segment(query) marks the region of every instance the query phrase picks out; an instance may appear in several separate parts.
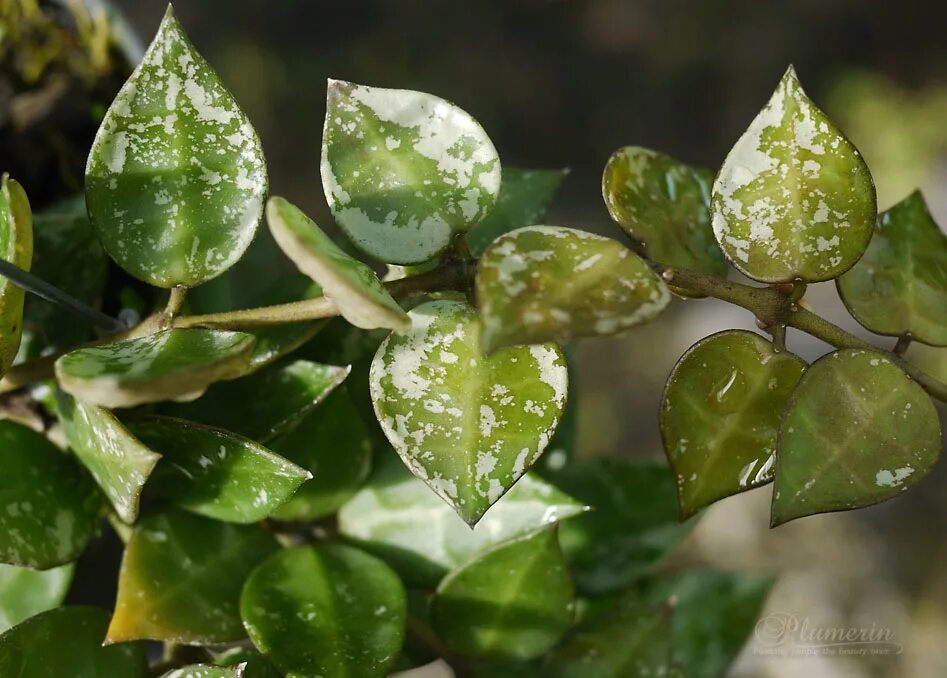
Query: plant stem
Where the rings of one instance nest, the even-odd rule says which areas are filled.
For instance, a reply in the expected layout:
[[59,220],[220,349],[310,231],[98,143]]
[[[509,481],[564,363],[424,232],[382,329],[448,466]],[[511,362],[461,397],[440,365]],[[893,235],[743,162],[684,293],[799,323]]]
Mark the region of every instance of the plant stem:
[[892,349],[894,354],[900,356],[904,356],[906,353],[912,342],[912,338],[910,334],[905,334],[897,338],[896,346]]
[[164,312],[166,322],[170,325],[178,314],[183,306],[186,299],[187,292],[187,288],[183,286],[175,286],[170,290],[170,294],[168,302]]

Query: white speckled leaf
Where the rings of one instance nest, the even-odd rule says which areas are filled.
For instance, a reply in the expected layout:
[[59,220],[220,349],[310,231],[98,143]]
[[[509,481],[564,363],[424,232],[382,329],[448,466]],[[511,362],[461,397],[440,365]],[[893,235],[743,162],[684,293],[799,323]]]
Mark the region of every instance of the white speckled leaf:
[[369,87],[341,81],[329,80],[321,169],[325,195],[338,223],[356,245],[369,254],[387,263],[410,264],[426,261],[447,248],[454,234],[466,232],[483,219],[495,204],[500,186],[500,163],[495,148],[482,127],[463,110],[436,96],[419,92]]
[[664,309],[670,297],[667,287],[642,259],[614,240],[578,230],[552,226],[529,226],[501,236],[490,245],[479,262],[476,281],[479,312],[483,327],[481,338],[483,351],[489,353],[503,346],[565,340],[575,337],[610,335],[650,320]]
[[542,453],[556,429],[565,404],[568,380],[565,361],[557,346],[550,344],[508,348],[487,357],[480,353],[480,326],[473,308],[464,302],[443,300],[424,303],[409,313],[413,328],[403,336],[390,335],[380,347],[371,365],[370,386],[376,414],[388,439],[410,469],[472,525],[520,478]]
[[867,247],[876,217],[876,197],[871,175],[860,153],[805,94],[791,66],[769,101],[730,151],[714,183],[712,199],[712,226],[718,242],[730,261],[747,276],[763,282],[816,282],[832,279],[852,267]]
[[343,317],[352,324],[363,329],[389,328],[398,331],[404,331],[410,327],[410,322],[405,312],[390,295],[371,268],[344,252],[311,220],[300,210],[283,198],[275,197],[269,200],[267,207],[267,220],[274,238],[284,252],[302,272],[311,277],[323,290],[325,295],[331,299]]
[[[25,270],[30,270],[33,252],[32,215],[27,197],[20,184],[4,175],[0,180],[0,258]],[[4,277],[0,275],[0,378],[4,375],[13,363],[20,345],[23,326],[24,290]]]
[[116,97],[102,123],[90,153],[86,170],[86,199],[91,219],[105,248],[121,267],[141,280],[160,287],[195,286],[222,273],[239,260],[253,238],[261,217],[267,185],[265,162],[260,142],[249,120],[206,61],[195,51],[170,7],[142,61]]

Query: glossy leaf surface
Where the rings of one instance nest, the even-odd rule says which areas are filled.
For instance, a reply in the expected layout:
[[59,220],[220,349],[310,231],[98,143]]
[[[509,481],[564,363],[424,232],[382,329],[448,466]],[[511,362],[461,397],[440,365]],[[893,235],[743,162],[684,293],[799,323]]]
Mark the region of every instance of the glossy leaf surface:
[[35,615],[60,605],[65,598],[73,576],[74,566],[70,564],[47,570],[37,570],[11,565],[0,564],[0,633]]
[[205,664],[194,664],[172,670],[162,676],[162,678],[236,678],[236,674],[234,669],[229,667],[223,667]]
[[[31,266],[33,250],[32,217],[29,203],[26,195],[20,184],[4,175],[0,179],[0,259],[28,271]],[[23,328],[24,290],[0,275],[0,378],[4,375],[13,363],[19,348]]]

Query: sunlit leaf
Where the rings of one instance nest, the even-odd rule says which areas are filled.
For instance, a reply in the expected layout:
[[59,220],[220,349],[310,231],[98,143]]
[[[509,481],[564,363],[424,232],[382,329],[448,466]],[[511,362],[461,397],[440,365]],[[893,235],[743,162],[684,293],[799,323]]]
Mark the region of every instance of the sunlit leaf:
[[408,467],[459,513],[472,526],[541,455],[554,431],[566,401],[567,375],[562,353],[552,344],[509,348],[486,358],[480,351],[480,326],[474,310],[462,301],[431,301],[411,310],[412,330],[404,335],[391,335],[380,347],[371,366],[371,392],[377,416],[387,437]]
[[791,66],[783,77],[771,99],[732,148],[713,185],[712,224],[718,242],[730,261],[747,276],[765,282],[815,282],[833,279],[850,268],[863,253],[870,239],[876,216],[876,197],[871,175],[860,153],[805,94]]
[[30,568],[11,565],[0,564],[0,633],[35,615],[60,605],[67,594],[73,575],[74,566],[70,564],[47,570],[35,570]]
[[108,630],[108,642],[147,638],[183,643],[208,644],[236,641],[245,636],[238,609],[241,586],[254,567],[279,548],[271,535],[259,527],[227,524],[173,509],[163,513],[143,518],[135,528],[123,556],[114,615]]
[[772,525],[778,525],[793,519],[818,513],[863,507],[894,497],[921,479],[930,469],[940,453],[940,425],[935,407],[923,389],[883,354],[875,351],[847,349],[831,353],[816,362],[806,371],[792,396],[780,429],[772,510]]
[[531,226],[503,235],[491,244],[478,264],[476,283],[479,311],[483,326],[482,347],[487,354],[503,346],[565,340],[573,337],[610,335],[650,320],[664,309],[670,297],[667,287],[642,259],[616,241],[586,232],[554,226]]
[[368,87],[341,81],[329,80],[321,168],[324,191],[335,218],[355,245],[381,261],[403,264],[419,263],[430,259],[448,247],[454,234],[466,232],[485,217],[495,203],[500,185],[500,163],[494,146],[481,126],[463,110],[435,96],[419,92]]
[[248,633],[255,646],[282,672],[292,676],[384,676],[399,653],[404,638],[406,612],[405,591],[397,575],[377,558],[339,543],[282,550],[265,561],[248,577],[241,596],[240,609]]
[[[4,175],[0,179],[0,259],[26,270],[30,270],[33,250],[32,217],[29,203],[26,195],[19,183]],[[0,378],[10,368],[18,352],[23,328],[24,290],[0,275]]]
[[807,364],[791,353],[776,350],[772,344],[759,335],[741,330],[728,330],[703,339],[693,346],[682,356],[669,377],[661,405],[661,431],[666,453],[676,479],[682,516],[686,518],[714,501],[771,482],[774,472],[777,433],[786,404]]
[[86,173],[86,198],[91,218],[104,247],[122,268],[141,280],[160,287],[195,286],[225,271],[241,257],[253,238],[262,215],[263,201],[267,186],[266,171],[261,144],[252,125],[206,61],[195,50],[170,7],[142,61],[116,97],[105,116],[90,153]]

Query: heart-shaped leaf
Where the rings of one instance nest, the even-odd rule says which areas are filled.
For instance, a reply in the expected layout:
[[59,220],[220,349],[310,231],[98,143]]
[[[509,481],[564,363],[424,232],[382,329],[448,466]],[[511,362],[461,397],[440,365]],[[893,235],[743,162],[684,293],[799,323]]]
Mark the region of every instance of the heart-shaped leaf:
[[667,155],[641,147],[627,146],[612,153],[603,173],[602,186],[604,200],[613,219],[632,237],[641,243],[649,258],[664,264],[723,277],[727,269],[726,260],[715,239],[710,220],[710,196],[714,173],[688,166]]
[[517,481],[542,453],[556,428],[565,403],[568,376],[562,354],[553,344],[509,348],[486,358],[480,351],[480,326],[474,310],[462,301],[431,301],[411,310],[412,329],[404,335],[391,335],[378,349],[371,367],[370,384],[376,415],[387,437],[408,467],[472,525]]
[[[4,175],[0,179],[0,259],[26,270],[30,269],[33,251],[32,216],[29,203],[25,192],[17,182]],[[4,375],[13,363],[19,348],[23,326],[24,290],[5,277],[0,276],[0,378]]]
[[791,398],[779,432],[771,524],[778,525],[793,519],[818,513],[864,507],[896,496],[921,479],[930,469],[940,453],[940,425],[935,407],[923,389],[881,352],[845,348],[832,353],[815,362],[804,374]]
[[60,388],[87,403],[109,408],[129,407],[166,400],[192,400],[201,396],[212,382],[237,378],[247,371],[254,342],[253,337],[242,332],[196,329],[171,329],[141,337],[98,346],[78,349],[63,356],[56,361],[55,369]]
[[447,248],[454,234],[466,232],[485,217],[496,202],[500,184],[500,163],[495,148],[482,127],[466,112],[442,99],[420,92],[369,87],[330,79],[328,86],[327,109],[323,139],[321,170],[325,196],[339,225],[358,248],[387,263],[412,264],[429,260]]
[[501,236],[489,246],[478,264],[476,283],[479,311],[483,326],[482,348],[487,354],[503,346],[565,340],[573,337],[610,335],[650,320],[664,309],[670,297],[667,287],[643,260],[615,240],[567,228],[548,226],[530,226]]
[[262,213],[267,184],[266,169],[261,144],[249,120],[211,68],[192,45],[169,7],[154,39],[137,68],[119,92],[107,112],[92,147],[86,170],[86,198],[90,216],[103,245],[116,262],[133,276],[158,287],[195,286],[222,273],[240,259],[255,235]]
[[77,401],[60,392],[57,399],[59,419],[70,448],[76,456],[91,473],[121,519],[127,523],[133,523],[137,518],[141,491],[161,455],[150,449],[131,434],[112,413],[107,410]]
[[544,654],[559,640],[572,623],[574,591],[565,560],[559,547],[554,528],[547,528],[503,543],[449,574],[439,586],[431,603],[432,622],[438,633],[451,648],[464,655],[509,660],[529,660]]
[[41,569],[49,568],[73,561],[79,556],[96,530],[102,510],[102,501],[93,483],[78,465],[40,434],[12,421],[0,421],[0,494],[3,498],[4,508],[0,513],[0,562]]
[[260,527],[227,524],[173,509],[164,513],[146,517],[136,526],[126,547],[122,561],[115,611],[108,629],[107,643],[138,639],[152,639],[182,643],[209,644],[236,641],[244,637],[238,609],[240,590],[252,569],[279,548],[271,535]]
[[141,678],[146,675],[148,666],[143,648],[137,643],[103,646],[109,616],[106,611],[97,608],[76,606],[56,608],[33,617],[0,635],[0,675],[21,678],[49,678],[63,676],[82,678]]
[[677,363],[668,379],[661,406],[661,432],[665,450],[676,479],[682,518],[687,518],[714,501],[770,482],[774,474],[777,433],[786,404],[807,365],[791,353],[775,350],[774,345],[757,334],[741,330],[728,330],[703,339],[689,349]]
[[880,215],[874,234],[865,253],[855,266],[836,281],[840,296],[853,317],[866,328],[878,334],[896,336],[909,335],[918,341],[937,346],[947,345],[947,251],[947,237],[933,219],[920,192],[916,192]]
[[74,566],[70,564],[47,570],[35,570],[31,568],[0,564],[0,633],[39,613],[55,608],[61,604],[66,595],[73,576]]
[[128,428],[148,446],[162,454],[164,460],[158,464],[152,477],[151,486],[178,505],[194,513],[226,522],[251,523],[262,520],[283,504],[304,481],[312,476],[309,472],[250,440],[229,432],[183,420],[165,417],[145,417],[128,421]]
[[805,94],[791,66],[777,87],[771,99],[730,151],[713,185],[712,224],[717,241],[731,262],[748,277],[765,282],[817,282],[832,279],[849,269],[862,255],[870,239],[876,216],[876,197],[871,175],[860,153]]
[[396,574],[377,558],[350,547],[338,544],[321,545],[284,550],[265,560],[248,578],[241,597],[240,610],[248,633],[255,646],[282,672],[294,676],[385,676],[400,651],[405,632],[406,600],[404,588]]
[[311,220],[300,210],[283,198],[273,197],[267,203],[267,219],[272,235],[283,251],[303,273],[311,277],[334,303],[342,316],[352,324],[363,329],[390,328],[400,332],[406,330],[410,325],[407,315],[387,291],[371,268],[343,251]]

